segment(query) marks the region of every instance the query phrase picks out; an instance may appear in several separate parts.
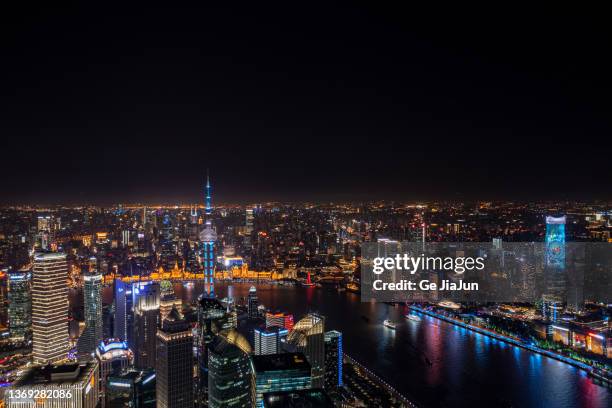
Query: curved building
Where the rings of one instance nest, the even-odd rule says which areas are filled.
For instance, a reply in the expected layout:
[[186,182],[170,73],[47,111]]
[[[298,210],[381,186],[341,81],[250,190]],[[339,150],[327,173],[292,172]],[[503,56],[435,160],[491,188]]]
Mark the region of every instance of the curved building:
[[208,404],[209,408],[232,407],[253,407],[255,403],[255,397],[254,372],[250,356],[251,348],[247,340],[235,330],[228,330],[215,337],[209,346],[208,361]]
[[111,375],[118,375],[124,370],[131,366],[133,362],[134,356],[132,352],[128,347],[127,342],[115,338],[111,338],[100,342],[96,350],[96,357],[98,361],[100,369],[100,375],[99,379],[100,387],[100,397],[102,401],[102,406],[105,406],[105,399],[107,378]]
[[312,369],[312,388],[322,388],[324,384],[325,366],[325,350],[324,317],[316,314],[308,314],[294,325],[287,338],[287,344],[290,349],[294,351],[301,352],[307,357]]

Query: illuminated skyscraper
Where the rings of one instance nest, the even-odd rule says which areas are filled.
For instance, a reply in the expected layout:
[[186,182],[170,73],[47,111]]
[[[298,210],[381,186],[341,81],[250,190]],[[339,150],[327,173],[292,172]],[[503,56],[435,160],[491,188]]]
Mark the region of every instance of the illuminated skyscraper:
[[102,274],[98,271],[96,258],[92,257],[89,261],[87,268],[83,275],[83,293],[84,303],[85,329],[78,342],[78,348],[79,358],[85,358],[93,356],[96,348],[102,340],[103,336],[102,303],[101,299],[102,283]]
[[259,304],[256,290],[255,286],[251,286],[249,290],[248,297],[248,318],[251,319],[257,318],[259,316],[258,309]]
[[46,364],[66,359],[68,350],[68,289],[67,285],[68,267],[65,253],[37,253],[34,257],[32,280],[32,319],[33,341],[33,362],[40,364]]
[[294,328],[289,334],[287,340],[287,347],[292,351],[301,352],[305,354],[312,368],[312,387],[317,388],[322,388],[324,384],[325,366],[324,322],[324,318],[316,314],[308,314],[295,324]]
[[342,376],[343,360],[343,350],[342,333],[334,330],[325,333],[325,389],[333,389],[337,387],[341,387],[343,384]]
[[255,371],[256,387],[256,408],[264,407],[263,398],[264,394],[273,392],[288,391],[294,391],[311,388],[312,383],[311,374],[311,366],[307,360],[303,353],[280,353],[282,354],[262,355],[256,355],[252,357],[253,365]]
[[32,273],[27,270],[23,271],[8,271],[8,320],[11,340],[16,341],[22,341],[29,336],[31,329],[31,323],[32,319],[31,310],[31,291]]
[[152,282],[134,284],[132,289],[134,298],[134,334],[133,338],[135,359],[135,366],[139,369],[155,368],[156,355],[156,335],[159,317],[160,297],[159,284]]
[[125,283],[120,279],[115,279],[114,284],[114,295],[113,299],[114,303],[114,312],[113,337],[128,341],[129,346],[133,348],[133,341],[132,337],[133,333],[133,304],[132,285]]
[[160,322],[162,322],[174,307],[180,312],[182,311],[182,301],[176,297],[172,284],[169,280],[165,280],[160,282],[160,289],[161,293],[160,298]]
[[249,356],[251,349],[248,341],[234,330],[221,332],[210,344],[208,359],[209,372],[208,377],[208,404],[209,408],[242,407],[253,407],[255,403],[255,380],[251,360]]
[[162,322],[161,327],[157,333],[156,383],[157,407],[162,408],[193,408],[194,404],[193,391],[193,339],[190,325],[183,318],[174,306]]
[[231,329],[233,325],[232,320],[228,314],[226,308],[219,299],[209,297],[205,294],[201,294],[198,300],[198,334],[197,338],[198,342],[196,347],[198,362],[198,379],[197,406],[201,407],[206,406],[208,391],[208,363],[209,361],[208,356],[211,343],[214,339],[221,331]]
[[[98,379],[99,366],[95,359],[83,364],[74,364],[35,366],[27,368],[9,388],[5,390],[4,406],[8,408],[18,408],[40,406],[44,407],[73,408],[95,408],[99,406]],[[39,395],[51,395],[47,398],[25,398],[20,396],[24,391],[27,396],[29,392]],[[38,401],[42,401],[39,405]]]
[[278,313],[266,313],[265,317],[266,321],[266,329],[275,326],[284,328],[288,330],[292,330],[294,326],[294,319],[292,314]]
[[245,228],[244,247],[247,253],[250,254],[252,243],[253,224],[254,216],[254,212],[253,208],[247,208],[246,211],[245,224]]
[[99,387],[100,391],[101,407],[105,406],[107,377],[114,375],[119,375],[133,364],[133,353],[128,347],[127,342],[112,338],[101,341],[96,348],[96,358],[98,361],[100,370]]
[[281,327],[274,326],[267,329],[258,328],[254,329],[254,355],[261,355],[276,354],[281,352],[280,348],[281,340],[287,336],[288,330]]
[[200,233],[199,237],[202,245],[201,260],[204,271],[205,292],[210,297],[214,297],[214,278],[215,256],[215,246],[217,237],[217,233],[212,227],[211,187],[210,180],[207,174],[205,205],[205,228]]
[[544,290],[542,297],[542,314],[545,319],[552,322],[557,321],[562,310],[565,297],[566,288],[565,265],[565,232],[566,216],[556,217],[546,216],[546,223],[545,249]]

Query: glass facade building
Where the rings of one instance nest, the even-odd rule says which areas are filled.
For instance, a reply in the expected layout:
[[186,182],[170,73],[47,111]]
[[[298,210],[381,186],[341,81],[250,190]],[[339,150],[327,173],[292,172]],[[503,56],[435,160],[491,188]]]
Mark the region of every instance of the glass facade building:
[[311,366],[303,353],[283,353],[279,354],[253,356],[253,366],[255,371],[256,391],[256,407],[263,407],[263,395],[266,393],[286,391],[293,391],[311,388],[312,383],[311,372]]

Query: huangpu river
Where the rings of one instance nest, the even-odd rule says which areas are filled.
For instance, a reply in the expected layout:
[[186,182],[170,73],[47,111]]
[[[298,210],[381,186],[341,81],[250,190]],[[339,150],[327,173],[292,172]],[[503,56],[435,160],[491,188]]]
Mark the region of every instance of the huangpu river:
[[[426,316],[419,322],[406,319],[407,307],[377,303],[362,303],[358,294],[337,291],[332,288],[297,287],[257,284],[259,302],[271,310],[293,313],[296,321],[308,312],[317,312],[325,316],[326,330],[340,330],[343,334],[344,351],[393,385],[397,390],[423,407],[469,407],[478,406],[501,407],[608,407],[612,405],[612,391],[593,382],[584,371],[556,360],[551,359]],[[187,285],[176,283],[175,290],[185,303],[194,302],[204,288],[199,284]],[[251,283],[233,283],[233,293],[238,304],[246,297]],[[226,297],[228,284],[218,283],[215,287],[217,297]],[[386,318],[398,323],[395,331],[382,325]]]

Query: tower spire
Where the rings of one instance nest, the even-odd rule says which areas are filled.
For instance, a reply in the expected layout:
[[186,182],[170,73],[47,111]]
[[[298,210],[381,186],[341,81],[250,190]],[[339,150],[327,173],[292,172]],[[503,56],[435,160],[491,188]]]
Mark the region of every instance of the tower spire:
[[211,187],[209,173],[209,169],[207,169],[206,181],[205,204],[205,222],[207,227],[211,227],[211,216],[212,212],[211,199]]

